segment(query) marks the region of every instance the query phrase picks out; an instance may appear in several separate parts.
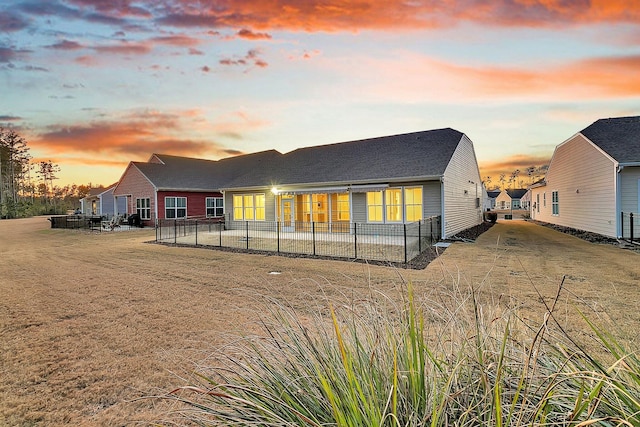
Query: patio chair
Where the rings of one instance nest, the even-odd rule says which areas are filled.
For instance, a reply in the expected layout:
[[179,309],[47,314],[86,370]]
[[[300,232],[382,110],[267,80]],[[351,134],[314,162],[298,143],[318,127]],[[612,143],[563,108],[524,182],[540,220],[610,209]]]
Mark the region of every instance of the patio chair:
[[102,222],[102,228],[105,229],[112,231],[119,226],[120,228],[121,216],[119,215],[111,217],[111,220]]

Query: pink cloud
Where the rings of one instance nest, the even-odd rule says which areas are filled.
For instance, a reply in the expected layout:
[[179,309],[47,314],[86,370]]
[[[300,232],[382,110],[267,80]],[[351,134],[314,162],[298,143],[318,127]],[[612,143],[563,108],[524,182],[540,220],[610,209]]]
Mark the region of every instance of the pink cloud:
[[242,29],[237,32],[238,37],[247,39],[252,40],[265,39],[269,39],[273,38],[269,34],[265,33],[259,33],[246,29]]
[[84,46],[77,42],[68,40],[63,40],[59,42],[49,46],[50,48],[60,50],[78,50],[84,48]]
[[203,7],[195,0],[181,0],[163,16],[158,18],[159,22],[178,27],[198,27],[213,28],[230,27],[253,28],[264,30],[325,31],[356,31],[360,29],[430,28],[454,25],[462,20],[492,25],[507,26],[554,26],[576,23],[621,22],[640,23],[640,8],[632,7],[626,0],[509,0],[460,2],[451,0],[411,2],[402,0],[370,0],[366,2],[347,2],[340,0],[311,1],[281,0],[243,0],[231,2],[220,2]]
[[[193,136],[192,131],[202,125],[202,112],[197,110],[187,110],[174,113],[169,113],[150,110],[134,112],[120,119],[101,120],[84,123],[62,124],[50,126],[48,130],[29,139],[30,146],[42,153],[61,156],[80,157],[91,157],[106,160],[98,163],[105,164],[111,161],[144,157],[153,152],[160,152],[193,157],[223,157],[233,154],[239,154],[238,150],[224,146],[209,136],[203,138]],[[199,132],[206,135],[224,135],[204,123],[204,132]],[[250,123],[245,123],[245,128],[251,128]]]
[[247,66],[254,65],[261,68],[264,68],[268,66],[267,62],[258,56],[262,53],[257,49],[250,49],[244,57],[228,58],[224,58],[219,60],[219,64],[227,66]]

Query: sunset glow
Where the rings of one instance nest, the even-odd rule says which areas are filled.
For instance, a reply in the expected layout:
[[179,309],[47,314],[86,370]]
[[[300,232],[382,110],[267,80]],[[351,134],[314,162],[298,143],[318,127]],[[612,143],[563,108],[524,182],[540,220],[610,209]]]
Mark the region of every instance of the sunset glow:
[[4,0],[0,6],[0,126],[13,128],[26,138],[34,160],[52,160],[61,166],[58,185],[90,183],[108,185],[119,179],[129,161],[145,161],[154,153],[214,159],[270,149],[286,152],[299,147],[448,127],[464,132],[474,143],[483,178],[519,170],[549,162],[554,147],[599,118],[640,114],[640,1],[604,0],[427,1],[370,0],[360,1],[240,0]]

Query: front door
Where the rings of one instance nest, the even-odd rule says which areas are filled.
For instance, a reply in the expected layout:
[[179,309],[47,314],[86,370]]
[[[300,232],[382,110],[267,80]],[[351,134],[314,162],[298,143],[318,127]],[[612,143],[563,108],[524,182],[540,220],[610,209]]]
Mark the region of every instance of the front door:
[[295,231],[294,199],[290,199],[282,198],[281,201],[281,230],[287,232],[291,232]]

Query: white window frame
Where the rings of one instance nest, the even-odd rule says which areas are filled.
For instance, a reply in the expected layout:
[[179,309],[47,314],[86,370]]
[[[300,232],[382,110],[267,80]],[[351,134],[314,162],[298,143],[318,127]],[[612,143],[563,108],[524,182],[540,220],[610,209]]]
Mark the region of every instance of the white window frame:
[[[149,220],[151,219],[151,215],[150,198],[136,198],[136,212],[140,217],[141,220]],[[146,202],[146,206],[144,206],[145,204],[145,200]]]
[[[258,221],[262,222],[266,220],[266,193],[249,193],[247,194],[233,194],[232,198],[233,202],[232,216],[234,221]],[[252,206],[245,207],[244,204],[245,197],[252,197]],[[259,196],[262,196],[264,200],[264,204],[261,206],[257,206],[257,201]],[[237,206],[235,203],[235,197],[239,197],[242,202],[242,206]],[[246,209],[251,209],[252,214],[252,218],[247,219]],[[262,219],[256,219],[258,215],[258,211],[262,211]],[[243,212],[240,219],[236,214],[236,210]]]
[[558,192],[559,191],[556,190],[552,191],[552,215],[555,216],[559,216],[559,199]]
[[[365,199],[367,214],[367,223],[384,223],[385,219],[385,210],[384,195],[384,191],[372,191],[370,192],[366,192],[365,195],[366,201]],[[369,194],[376,193],[380,195],[380,204],[369,204]],[[370,214],[370,208],[375,208],[376,210],[381,209],[380,216],[380,221],[376,220],[372,220]]]
[[[415,185],[409,186],[390,187],[381,191],[382,195],[381,205],[369,205],[368,193],[380,193],[377,191],[367,192],[366,208],[367,210],[367,222],[370,223],[399,224],[406,223],[407,219],[407,205],[406,201],[405,190],[409,189],[422,188],[422,200],[420,201],[422,221],[424,218],[424,187]],[[401,200],[399,205],[395,204],[391,206],[399,206],[401,210],[402,216],[401,220],[389,220],[388,215],[388,209],[390,206],[387,201],[387,192],[390,190],[399,190]],[[372,221],[369,214],[370,210],[370,207],[382,208],[382,221]],[[418,206],[415,203],[410,206]]]
[[[165,214],[165,219],[183,219],[187,217],[187,197],[181,196],[165,196],[165,204],[164,208]],[[174,205],[170,207],[168,205],[168,200],[174,199]],[[184,200],[184,206],[178,206],[178,199]],[[179,210],[181,210],[184,209],[184,215],[179,216]],[[171,210],[174,214],[174,216],[169,216],[168,214]]]
[[[215,196],[213,197],[206,197],[205,202],[205,213],[206,217],[215,218],[224,216],[224,198],[220,196]],[[210,201],[212,202],[212,206],[208,206]],[[213,212],[211,215],[209,212],[210,208]],[[218,207],[218,201],[220,205]]]

